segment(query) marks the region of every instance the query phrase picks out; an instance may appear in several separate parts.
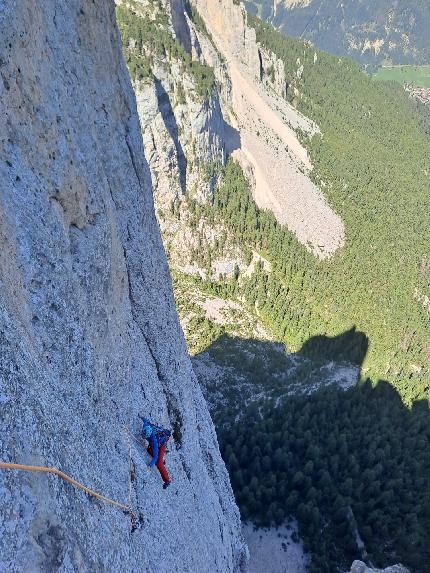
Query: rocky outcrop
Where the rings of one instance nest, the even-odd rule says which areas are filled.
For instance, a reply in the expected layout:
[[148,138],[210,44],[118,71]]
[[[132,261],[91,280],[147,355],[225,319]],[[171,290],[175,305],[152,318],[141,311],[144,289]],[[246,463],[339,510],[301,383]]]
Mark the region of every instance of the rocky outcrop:
[[260,61],[260,79],[267,87],[272,89],[279,95],[286,98],[287,92],[287,83],[285,73],[285,68],[283,62],[279,59],[271,52],[260,46],[258,50]]
[[[73,0],[35,3],[25,0],[4,5],[0,12],[0,71],[1,75],[0,124],[0,372],[1,460],[57,467],[105,495],[128,504],[128,495],[142,527],[132,532],[128,516],[117,509],[93,500],[54,476],[0,470],[0,572],[187,571],[244,571],[247,552],[241,538],[239,515],[219,451],[214,429],[189,361],[178,322],[164,252],[154,214],[150,175],[142,144],[135,101],[122,57],[112,2]],[[139,414],[145,414],[174,430],[167,465],[173,476],[172,486],[163,492],[158,474],[147,470],[145,453],[134,444],[130,452],[124,424],[137,431]]]
[[396,565],[383,569],[384,570],[371,568],[361,561],[355,560],[352,565],[351,573],[410,573],[408,569],[401,565]]
[[[225,124],[223,117],[218,91],[214,85],[203,93],[199,82],[206,81],[202,76],[213,74],[213,70],[207,66],[199,42],[199,37],[181,2],[165,1],[161,6],[156,3],[135,2],[134,19],[137,28],[140,20],[155,18],[163,22],[162,33],[169,34],[176,51],[161,52],[149,42],[144,43],[143,48],[151,61],[151,75],[142,81],[135,78],[134,84],[145,147],[154,186],[154,194],[158,210],[170,209],[171,204],[186,193],[201,202],[210,200],[218,177],[214,165],[223,165],[226,159]],[[201,75],[196,74],[189,65],[192,60],[184,61],[180,46],[189,54],[193,53],[194,61],[201,60]],[[222,65],[213,53],[214,61],[219,69]],[[209,50],[205,43],[205,53]]]
[[246,21],[246,12],[244,6],[231,0],[222,0],[218,1],[210,0],[192,0],[196,7],[205,20],[211,22],[211,29],[217,37],[221,37],[227,50],[237,59],[249,67],[257,78],[260,77],[260,62],[256,40],[255,30],[247,26]]
[[[152,173],[157,206],[167,208],[173,200],[187,193],[202,202],[211,198],[217,178],[212,168],[214,164],[223,165],[226,159],[225,142],[225,126],[217,93],[214,91],[210,99],[203,99],[192,97],[195,87],[191,78],[180,74],[179,67],[172,66],[169,72],[162,68],[154,68],[154,79],[135,84],[135,89],[144,140],[148,153],[148,162]],[[179,89],[184,95],[182,101],[178,96]]]
[[232,87],[230,78],[225,60],[220,53],[210,38],[204,33],[196,29],[196,28],[190,20],[190,28],[191,34],[195,48],[195,58],[211,67],[214,71],[217,82],[216,88],[222,104],[231,106],[232,102]]
[[284,96],[286,92],[286,82],[283,62],[272,53],[264,49],[257,43],[255,30],[247,25],[247,17],[245,7],[240,3],[236,3],[231,0],[192,0],[203,17],[211,23],[211,28],[217,38],[221,38],[224,47],[233,57],[246,66],[250,73],[255,79],[276,90],[279,95]]

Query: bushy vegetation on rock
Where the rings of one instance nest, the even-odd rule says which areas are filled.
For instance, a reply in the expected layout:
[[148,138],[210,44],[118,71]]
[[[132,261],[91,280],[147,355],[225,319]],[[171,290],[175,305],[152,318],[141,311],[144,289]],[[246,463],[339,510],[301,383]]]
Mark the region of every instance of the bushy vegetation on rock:
[[184,73],[188,74],[194,78],[196,94],[203,99],[211,96],[215,81],[213,69],[206,65],[194,60],[177,39],[173,37],[169,30],[167,16],[163,10],[157,10],[154,2],[155,18],[151,19],[128,7],[119,5],[116,9],[117,21],[122,37],[124,56],[132,79],[142,80],[151,76],[154,62],[157,58],[180,62]]

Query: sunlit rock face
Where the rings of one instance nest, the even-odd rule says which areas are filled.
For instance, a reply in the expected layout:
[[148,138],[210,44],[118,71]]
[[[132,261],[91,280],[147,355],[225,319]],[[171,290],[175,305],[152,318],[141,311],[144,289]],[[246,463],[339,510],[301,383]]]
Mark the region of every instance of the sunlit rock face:
[[250,73],[255,79],[266,82],[278,91],[279,95],[284,95],[286,89],[284,68],[283,64],[274,54],[270,53],[257,44],[255,30],[247,25],[247,15],[243,4],[235,3],[230,0],[193,0],[193,2],[206,21],[210,23],[210,28],[218,40],[233,57],[246,66]]
[[[24,1],[0,3],[0,357],[0,460],[56,467],[104,495],[132,506],[140,520],[140,529],[132,531],[129,517],[115,507],[100,503],[52,475],[0,470],[0,572],[190,571],[241,571],[246,569],[246,549],[242,541],[239,517],[208,412],[190,365],[176,313],[166,261],[154,213],[151,182],[145,157],[133,92],[122,57],[113,4],[108,0],[39,2]],[[133,441],[130,448],[124,425],[137,433],[139,413],[175,430],[166,463],[174,482],[164,492],[157,472],[146,469],[147,455]]]

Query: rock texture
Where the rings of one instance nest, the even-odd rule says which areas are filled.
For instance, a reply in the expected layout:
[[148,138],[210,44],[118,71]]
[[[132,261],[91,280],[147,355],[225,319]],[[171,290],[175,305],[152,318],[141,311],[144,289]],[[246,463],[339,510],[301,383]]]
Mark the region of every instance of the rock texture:
[[[5,572],[240,571],[245,569],[247,552],[241,537],[239,516],[217,445],[215,433],[188,358],[177,319],[165,257],[154,213],[149,171],[144,155],[134,97],[121,54],[119,36],[114,24],[114,7],[111,1],[62,0],[36,3],[27,0],[0,4],[0,238],[0,378],[0,460],[57,467],[105,495],[126,503],[131,483],[131,502],[141,521],[141,529],[131,532],[129,518],[116,508],[96,502],[55,477],[32,473],[0,471],[0,572]],[[131,469],[124,424],[137,431],[139,412],[175,429],[166,464],[174,477],[171,488],[163,492],[157,471],[148,472],[144,451],[132,446]]]
[[[150,76],[141,81],[135,80],[134,85],[145,148],[153,181],[156,206],[162,209],[170,207],[171,202],[188,193],[201,202],[210,201],[217,179],[216,173],[212,168],[213,164],[224,165],[226,158],[226,125],[223,118],[218,90],[214,88],[209,95],[199,93],[198,80],[182,61],[180,51],[175,55],[158,51],[148,42],[143,45],[152,62]],[[193,53],[196,60],[204,61],[198,35],[185,11],[182,1],[172,2],[165,0],[161,3],[136,1],[132,7],[135,20],[159,19],[166,22],[162,28],[188,53]],[[215,52],[212,56],[218,67],[222,67]],[[118,4],[128,6],[127,2],[117,1]]]
[[203,100],[187,96],[184,102],[179,103],[169,86],[180,81],[185,94],[192,94],[194,86],[191,78],[181,75],[179,69],[172,65],[172,71],[168,73],[162,68],[155,69],[155,79],[135,84],[135,91],[145,147],[148,151],[148,161],[153,177],[156,204],[164,207],[168,206],[168,199],[173,200],[186,193],[203,202],[211,198],[217,178],[211,172],[213,163],[223,165],[226,157],[225,148],[225,125],[221,111],[218,95],[215,91],[211,98]]
[[283,95],[286,89],[284,67],[281,61],[274,55],[264,50],[257,44],[255,30],[247,25],[247,16],[243,4],[227,0],[214,1],[210,0],[193,0],[202,17],[210,24],[210,29],[216,38],[222,38],[223,47],[232,57],[247,67],[253,77],[260,81],[267,80]]
[[266,573],[307,573],[307,567],[309,558],[304,551],[302,541],[295,541],[297,538],[297,524],[294,522],[277,528],[257,529],[250,523],[243,524],[243,530],[250,552],[250,573],[260,573],[263,571]]

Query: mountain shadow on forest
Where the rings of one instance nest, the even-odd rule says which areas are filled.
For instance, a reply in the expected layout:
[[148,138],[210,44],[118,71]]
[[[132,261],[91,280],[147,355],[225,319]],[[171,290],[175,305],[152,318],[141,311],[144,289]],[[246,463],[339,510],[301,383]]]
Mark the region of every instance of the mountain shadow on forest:
[[324,335],[317,335],[310,338],[305,342],[297,353],[298,354],[314,359],[319,359],[337,361],[345,361],[361,367],[367,354],[369,344],[369,340],[365,333],[358,331],[354,325],[352,328],[336,336],[332,337]]
[[238,351],[254,355],[254,363],[256,363],[255,356],[269,357],[269,362],[273,362],[275,368],[286,367],[291,357],[300,356],[307,358],[319,363],[330,362],[348,363],[361,368],[367,354],[369,343],[368,336],[354,327],[338,335],[332,337],[325,335],[317,335],[308,339],[297,352],[291,353],[285,352],[285,347],[283,343],[254,339],[247,339],[223,334],[203,351],[217,357],[217,361],[221,361],[224,366],[228,366],[228,361],[234,360],[234,353]]
[[[414,573],[430,573],[430,412],[428,400],[416,400],[408,407],[394,386],[385,380],[374,382],[368,379],[352,387],[340,389],[336,384],[317,387],[318,391],[276,394],[279,381],[284,385],[289,376],[302,373],[289,369],[292,363],[312,363],[311,357],[318,357],[315,373],[326,371],[318,366],[321,359],[347,361],[361,369],[370,342],[364,333],[353,328],[337,336],[316,336],[305,342],[297,354],[285,354],[283,345],[265,341],[221,336],[204,351],[220,366],[221,379],[205,389],[215,424],[223,458],[227,466],[242,519],[264,527],[278,526],[293,517],[297,522],[305,551],[310,556],[309,573],[331,573],[336,570],[347,570],[356,558],[380,568],[402,562]],[[256,400],[249,399],[246,387],[252,387]],[[239,382],[236,394],[233,390],[236,378]],[[285,366],[283,382],[278,375]],[[296,360],[300,356],[306,356],[307,360]],[[229,364],[237,373],[233,377]]]

